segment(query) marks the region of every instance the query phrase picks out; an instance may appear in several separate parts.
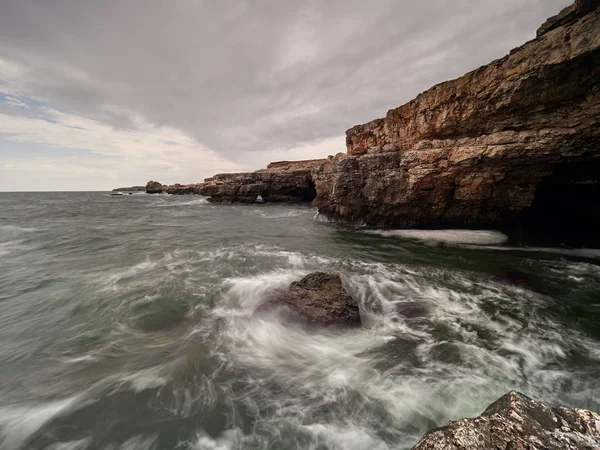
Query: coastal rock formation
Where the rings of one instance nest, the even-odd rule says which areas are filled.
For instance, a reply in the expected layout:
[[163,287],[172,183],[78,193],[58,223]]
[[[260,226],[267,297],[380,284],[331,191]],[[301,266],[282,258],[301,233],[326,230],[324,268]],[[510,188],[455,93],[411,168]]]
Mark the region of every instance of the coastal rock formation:
[[563,450],[568,449],[579,450],[600,448],[600,416],[589,410],[554,407],[536,401],[517,392],[510,392],[492,404],[477,418],[456,421],[428,433],[417,443],[413,450],[495,450],[499,449],[522,450]]
[[600,190],[600,2],[578,2],[542,26],[536,39],[513,51],[507,56],[455,80],[437,85],[403,106],[389,111],[385,117],[347,131],[347,155],[338,155],[318,170],[313,177],[318,194],[315,204],[323,214],[349,221],[358,221],[373,225],[422,226],[500,226],[513,223],[535,222],[561,226],[564,220],[600,224],[600,207],[596,200]]
[[254,201],[258,194],[271,200],[309,200],[317,193],[313,204],[325,215],[348,222],[358,222],[373,226],[426,227],[505,227],[515,225],[563,228],[577,224],[594,229],[600,226],[600,104],[600,3],[596,0],[580,0],[541,26],[535,39],[512,51],[506,56],[455,80],[442,83],[421,94],[414,100],[388,112],[386,117],[347,130],[347,154],[339,154],[324,161],[274,164],[271,168],[249,174],[221,174],[207,180],[199,191],[217,201]]
[[312,177],[312,172],[323,164],[324,160],[310,160],[291,162],[285,161],[272,163],[265,169],[249,173],[219,174],[205,180],[198,190],[201,195],[209,196],[212,202],[234,202],[251,203],[256,201],[259,196],[263,201],[268,202],[312,201],[316,197],[316,192]]
[[154,181],[149,181],[146,186],[146,193],[151,194],[155,194],[162,193],[163,191],[163,186],[161,183]]
[[310,324],[322,326],[353,327],[360,326],[361,322],[357,302],[347,293],[342,284],[339,274],[331,273],[316,272],[308,275],[299,281],[291,283],[287,290],[277,293],[260,307],[259,312],[276,308],[284,308],[292,318],[298,318],[302,321]]

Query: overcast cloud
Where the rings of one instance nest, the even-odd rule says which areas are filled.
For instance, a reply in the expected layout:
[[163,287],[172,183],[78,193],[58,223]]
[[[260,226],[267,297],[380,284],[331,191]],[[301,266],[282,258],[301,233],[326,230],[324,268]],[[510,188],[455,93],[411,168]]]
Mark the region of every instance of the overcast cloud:
[[258,169],[273,160],[320,157],[345,150],[343,134],[347,128],[383,116],[388,109],[400,105],[437,82],[456,77],[505,54],[535,36],[535,28],[570,2],[563,0],[342,0],[1,0],[0,5],[0,190],[89,190],[143,183],[152,178],[164,182],[197,182],[216,172]]

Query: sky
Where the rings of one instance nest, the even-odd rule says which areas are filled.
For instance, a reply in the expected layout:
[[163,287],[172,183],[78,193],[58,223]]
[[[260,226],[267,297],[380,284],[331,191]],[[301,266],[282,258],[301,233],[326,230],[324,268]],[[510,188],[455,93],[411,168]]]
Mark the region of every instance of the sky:
[[109,190],[119,186],[142,185],[151,179],[166,183],[196,183],[215,173],[256,170],[272,161],[317,158],[345,151],[345,129],[384,116],[388,109],[401,105],[438,82],[458,77],[505,54],[533,37],[538,26],[571,2],[562,0],[282,0],[0,0],[0,191],[83,190]]

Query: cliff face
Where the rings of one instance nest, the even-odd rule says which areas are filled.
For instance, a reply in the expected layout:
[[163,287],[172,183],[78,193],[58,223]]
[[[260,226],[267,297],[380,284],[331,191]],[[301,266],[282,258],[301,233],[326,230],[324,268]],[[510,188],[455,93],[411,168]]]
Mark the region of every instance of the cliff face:
[[548,21],[539,29],[537,38],[514,50],[505,57],[455,80],[440,84],[421,94],[414,100],[387,113],[386,117],[347,130],[347,154],[339,154],[325,161],[272,163],[267,169],[249,174],[218,175],[206,181],[199,192],[216,200],[253,201],[259,194],[266,200],[309,200],[317,193],[313,204],[325,215],[350,222],[360,222],[371,225],[412,226],[498,226],[520,223],[562,227],[565,221],[581,221],[592,226],[600,225],[600,100],[600,2],[596,0],[580,0]]
[[[373,225],[426,226],[494,226],[521,221],[560,221],[565,213],[578,215],[587,209],[597,222],[600,218],[597,205],[600,177],[600,13],[596,1],[593,9],[587,2],[579,2],[544,24],[537,38],[514,50],[507,56],[455,80],[437,85],[403,106],[389,111],[385,117],[347,131],[347,155],[338,155],[313,174],[318,194],[315,204],[325,214],[349,221],[360,221]],[[547,196],[555,212],[549,211]]]

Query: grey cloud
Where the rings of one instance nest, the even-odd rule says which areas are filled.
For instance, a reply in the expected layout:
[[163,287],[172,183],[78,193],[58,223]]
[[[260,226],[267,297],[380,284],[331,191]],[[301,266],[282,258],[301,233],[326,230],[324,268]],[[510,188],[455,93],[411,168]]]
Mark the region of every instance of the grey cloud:
[[234,160],[239,153],[292,147],[342,134],[349,126],[383,116],[389,108],[400,105],[437,82],[460,75],[505,54],[511,48],[533,37],[536,27],[567,4],[568,0],[427,0],[412,2],[400,0],[317,0],[297,1],[171,0],[4,0],[0,5],[0,56],[30,68],[24,81],[28,91],[74,111],[122,127],[133,126],[124,110],[133,112],[156,124],[173,126],[186,131],[202,143]]

